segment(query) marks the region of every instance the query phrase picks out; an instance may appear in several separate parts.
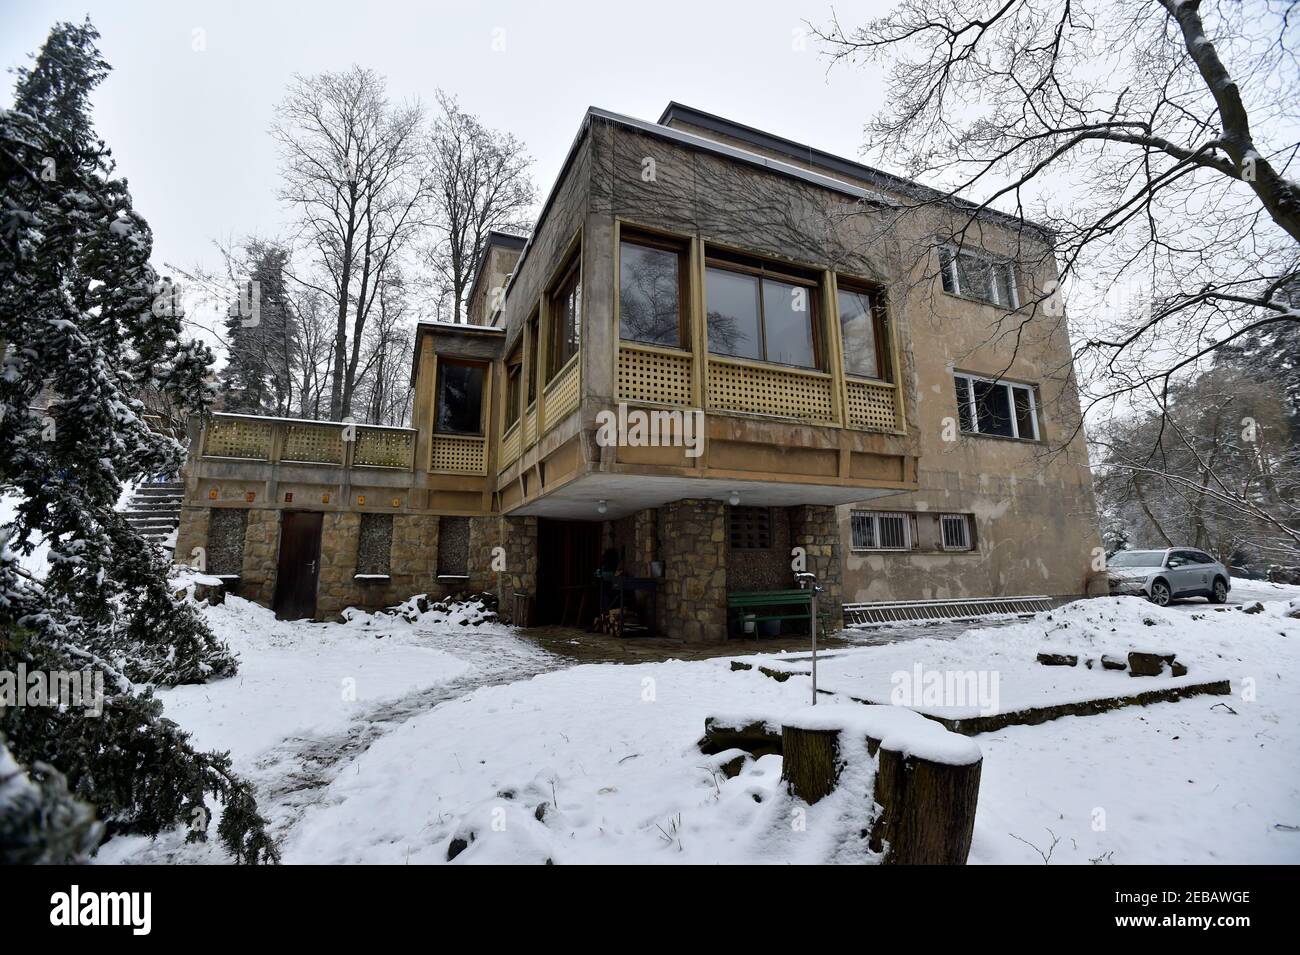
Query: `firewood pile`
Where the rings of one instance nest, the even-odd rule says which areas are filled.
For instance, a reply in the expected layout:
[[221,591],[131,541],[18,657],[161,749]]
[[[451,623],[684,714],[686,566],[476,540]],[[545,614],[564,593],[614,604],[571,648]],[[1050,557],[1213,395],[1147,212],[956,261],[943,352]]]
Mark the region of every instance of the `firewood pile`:
[[613,635],[620,635],[623,630],[641,626],[641,622],[635,610],[629,607],[615,607],[594,617],[592,625],[592,632]]

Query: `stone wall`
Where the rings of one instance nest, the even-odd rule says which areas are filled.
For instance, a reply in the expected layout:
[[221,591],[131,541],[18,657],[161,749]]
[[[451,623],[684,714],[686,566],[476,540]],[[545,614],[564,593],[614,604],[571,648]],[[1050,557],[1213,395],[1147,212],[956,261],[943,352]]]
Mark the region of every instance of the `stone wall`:
[[195,567],[206,573],[206,555],[202,567],[195,565],[196,556],[193,552],[195,548],[207,548],[211,509],[206,507],[183,506],[180,513],[174,559],[176,563]]
[[725,505],[718,500],[681,500],[658,508],[658,528],[659,554],[664,563],[664,577],[659,596],[659,630],[663,635],[683,639],[689,642],[713,642],[726,640],[726,632]]
[[734,548],[728,539],[727,588],[733,591],[750,591],[788,589],[794,586],[791,562],[790,516],[788,508],[770,507],[770,546],[766,548]]
[[803,505],[789,508],[791,547],[803,547],[806,555],[806,569],[816,575],[822,591],[819,597],[819,612],[829,612],[829,628],[834,632],[843,628],[843,600],[841,547],[840,532],[835,506]]
[[526,625],[529,621],[513,621],[513,604],[515,591],[519,591],[536,597],[538,561],[538,526],[536,517],[502,517],[501,522],[502,545],[505,551],[505,571],[499,574],[497,592],[502,616],[519,625]]
[[244,545],[243,568],[238,595],[270,607],[273,598],[277,572],[280,528],[279,511],[271,509],[253,508],[248,510]]
[[361,514],[354,512],[331,512],[324,515],[322,527],[321,551],[317,598],[317,618],[334,619],[344,608],[357,603],[360,587],[353,577],[357,572],[357,548],[360,532]]

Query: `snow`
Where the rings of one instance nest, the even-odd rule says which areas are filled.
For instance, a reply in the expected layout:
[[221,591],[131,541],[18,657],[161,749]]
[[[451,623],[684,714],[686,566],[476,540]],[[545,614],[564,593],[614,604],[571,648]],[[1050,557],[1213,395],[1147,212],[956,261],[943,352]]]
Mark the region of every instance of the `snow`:
[[[420,645],[419,633],[408,625],[392,624],[390,629],[277,620],[263,607],[230,595],[223,604],[203,610],[218,639],[225,640],[240,657],[240,672],[231,679],[203,685],[189,685],[155,691],[164,704],[164,713],[193,735],[195,744],[202,749],[232,750],[237,769],[248,767],[263,751],[290,737],[327,734],[346,727],[369,707],[452,679],[464,673],[469,665],[446,651]],[[192,574],[193,582],[219,584],[219,579]]]
[[[818,687],[864,701],[905,705],[935,717],[962,719],[1126,695],[1153,689],[1182,687],[1231,678],[1235,655],[1227,628],[1242,616],[1241,609],[1198,605],[1191,613],[1179,608],[1159,608],[1137,598],[1112,597],[1083,601],[1006,626],[969,629],[960,640],[923,637],[884,646],[838,650],[819,655]],[[1178,662],[1189,665],[1184,677],[1132,678],[1126,671],[1106,670],[1099,665],[1102,655],[1126,659],[1129,650],[1176,655]],[[786,656],[765,661],[773,669],[807,672],[811,664],[806,655]],[[1039,652],[1077,655],[1077,666],[1046,666],[1036,662]]]
[[[286,863],[442,863],[453,853],[455,863],[791,863],[876,861],[859,836],[871,813],[874,760],[850,760],[835,792],[811,807],[789,796],[780,780],[781,757],[749,758],[734,779],[720,771],[739,751],[706,756],[696,748],[707,717],[720,714],[728,722],[868,727],[908,751],[957,762],[984,755],[971,863],[1078,863],[1300,863],[1300,750],[1300,619],[1300,588],[1268,585],[1275,598],[1254,614],[1193,603],[1161,609],[1136,599],[1106,598],[1076,603],[1011,626],[972,629],[952,640],[917,639],[843,652],[863,674],[910,666],[1014,669],[1046,647],[1092,656],[1153,644],[1177,653],[1196,676],[1214,672],[1232,679],[1232,696],[1204,696],[960,738],[905,708],[861,706],[831,695],[811,709],[809,678],[798,674],[781,683],[755,670],[732,671],[729,659],[559,666],[500,625],[460,626],[464,612],[428,612],[414,621],[354,613],[348,624],[283,623],[237,597],[203,612],[242,655],[242,674],[227,681],[163,692],[167,713],[209,745],[233,749],[237,766],[258,784],[261,811],[271,819]],[[185,845],[179,832],[157,840],[115,838],[100,852],[99,861],[222,861],[215,848]],[[398,697],[410,687],[449,680],[446,696],[415,701],[400,718],[340,700],[340,683],[351,676],[368,701]],[[1174,681],[1030,664],[1027,671],[1156,687]],[[372,733],[327,775],[309,775],[325,744],[338,747]],[[744,658],[768,666],[783,658],[769,654]],[[818,672],[831,676],[835,658],[828,654]]]

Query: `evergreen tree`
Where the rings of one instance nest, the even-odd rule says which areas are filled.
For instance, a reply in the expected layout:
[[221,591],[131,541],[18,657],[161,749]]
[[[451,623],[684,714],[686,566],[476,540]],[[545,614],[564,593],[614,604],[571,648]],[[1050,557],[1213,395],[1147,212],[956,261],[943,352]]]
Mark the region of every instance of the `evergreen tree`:
[[227,363],[219,375],[219,387],[224,411],[287,416],[293,408],[293,371],[299,350],[286,287],[285,272],[290,253],[283,245],[252,239],[244,246],[242,261],[230,263],[232,270],[240,273],[240,291],[236,301],[231,303],[225,323]]
[[[125,180],[115,177],[110,151],[93,133],[88,97],[110,70],[94,45],[98,34],[89,23],[56,25],[31,68],[19,70],[13,109],[0,112],[0,351],[4,355],[0,384],[0,489],[20,501],[12,524],[0,529],[0,670],[93,670],[103,675],[107,696],[101,717],[90,718],[73,706],[0,708],[0,728],[18,762],[50,765],[65,775],[75,795],[97,806],[109,830],[152,833],[202,817],[206,792],[226,801],[219,835],[239,860],[275,858],[247,785],[229,773],[228,756],[196,753],[176,725],[161,718],[161,705],[135,683],[176,684],[232,675],[237,662],[189,603],[171,592],[164,558],[113,509],[126,482],[179,470],[185,450],[177,440],[148,428],[139,394],[160,394],[178,408],[202,414],[212,398],[204,381],[212,356],[203,345],[182,340],[179,313],[157,302],[159,287],[150,263],[152,232],[133,207]],[[34,580],[19,564],[41,539],[48,544],[50,570],[43,580]],[[203,838],[207,826],[191,827],[191,838]]]

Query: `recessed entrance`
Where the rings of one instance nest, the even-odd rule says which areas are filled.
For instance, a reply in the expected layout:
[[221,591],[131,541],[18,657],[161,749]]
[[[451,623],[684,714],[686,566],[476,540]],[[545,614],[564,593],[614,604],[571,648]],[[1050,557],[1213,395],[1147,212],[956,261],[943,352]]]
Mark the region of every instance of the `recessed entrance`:
[[534,623],[548,625],[588,626],[597,612],[597,589],[596,572],[600,562],[602,527],[600,522],[539,519],[538,524],[538,570],[537,593],[534,609]]

